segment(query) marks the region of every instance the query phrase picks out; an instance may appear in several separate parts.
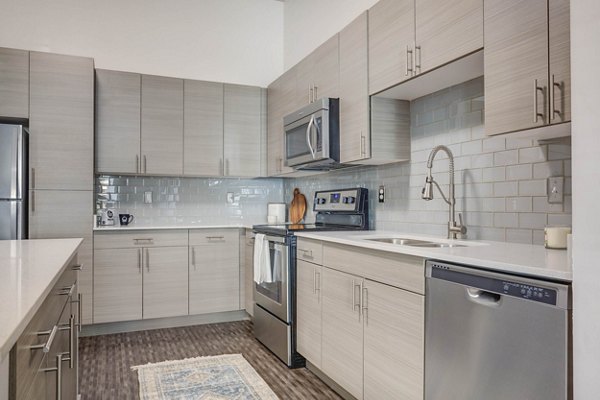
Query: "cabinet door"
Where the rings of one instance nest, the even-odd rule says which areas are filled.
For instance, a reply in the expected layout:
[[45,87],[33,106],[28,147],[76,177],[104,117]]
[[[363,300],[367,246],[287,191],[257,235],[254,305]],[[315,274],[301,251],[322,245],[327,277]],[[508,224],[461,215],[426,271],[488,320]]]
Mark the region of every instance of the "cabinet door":
[[44,53],[30,52],[30,166],[32,170],[29,187],[37,189],[80,190],[93,190],[94,126],[94,68],[92,59]]
[[414,9],[414,0],[380,0],[368,11],[369,25],[369,92],[373,94],[388,88],[410,78],[413,74],[409,69],[414,69],[413,54],[406,50],[414,51],[415,30]]
[[141,98],[141,75],[133,73],[96,69],[96,172],[101,173],[120,173],[133,174],[140,173],[140,120]]
[[314,60],[313,80],[314,100],[327,97],[334,98],[340,98],[339,91],[340,86],[339,81],[339,36],[336,34],[325,42],[315,50],[312,57]]
[[322,275],[322,371],[351,394],[358,399],[363,399],[363,324],[360,307],[361,286],[362,278],[323,267]]
[[339,49],[340,81],[339,89],[340,105],[340,162],[346,163],[370,157],[369,116],[368,73],[368,66],[367,13],[365,12],[342,30],[339,35]]
[[484,5],[485,27],[484,67],[485,73],[485,130],[488,135],[503,133],[545,125],[547,117],[548,37],[547,0],[486,0]]
[[315,100],[314,91],[314,80],[316,64],[316,59],[315,50],[299,62],[296,66],[296,81],[295,83],[296,91],[294,103],[294,107],[291,111],[291,113]]
[[424,296],[365,279],[363,294],[363,305],[366,309],[364,316],[364,398],[373,400],[382,399],[423,399],[424,365]]
[[416,36],[417,48],[416,58],[417,73],[425,72],[462,57],[483,47],[483,0],[416,0],[415,4],[416,26]]
[[92,236],[93,222],[92,218],[94,198],[92,191],[30,190],[29,237],[33,239],[68,238],[80,237],[84,240],[78,252],[78,261],[82,266],[82,270],[79,274],[79,290],[82,294],[83,301],[82,308],[83,316],[82,320],[84,324],[92,323],[92,278],[93,274],[92,245]]
[[267,160],[268,176],[274,176],[294,172],[293,168],[285,167],[284,133],[283,118],[288,114],[296,111],[296,75],[297,69],[293,67],[282,75],[268,87],[267,92],[268,129],[267,134]]
[[141,140],[142,166],[143,173],[150,175],[181,175],[183,171],[183,80],[172,78],[142,75]]
[[240,281],[239,245],[238,241],[230,242],[223,240],[190,247],[189,289],[190,293],[190,314],[198,314],[240,310]]
[[184,84],[184,163],[183,170],[185,175],[217,176],[223,174],[223,83],[186,80]]
[[261,113],[263,90],[258,87],[226,84],[224,90],[224,141],[225,175],[229,176],[252,177],[258,177],[261,173],[261,132],[262,128]]
[[29,118],[29,52],[22,50],[0,48],[0,117]]
[[144,279],[143,284],[143,318],[148,319],[187,315],[188,311],[188,247],[143,248]]
[[250,237],[248,232],[246,237],[245,260],[245,269],[244,284],[245,288],[244,293],[244,303],[246,312],[252,316],[254,315],[253,311],[254,307],[253,292],[254,285],[253,276],[253,266],[254,244],[254,237]]
[[94,251],[94,322],[96,323],[138,320],[142,318],[142,249],[133,249],[103,249]]
[[554,83],[553,87],[549,86],[553,93],[554,108],[550,110],[551,123],[559,123],[571,120],[571,89],[570,66],[570,0],[549,0],[549,54],[550,76]]
[[297,351],[318,368],[321,368],[321,344],[322,332],[321,309],[321,281],[322,267],[302,260],[297,260],[297,286],[296,291],[297,301]]

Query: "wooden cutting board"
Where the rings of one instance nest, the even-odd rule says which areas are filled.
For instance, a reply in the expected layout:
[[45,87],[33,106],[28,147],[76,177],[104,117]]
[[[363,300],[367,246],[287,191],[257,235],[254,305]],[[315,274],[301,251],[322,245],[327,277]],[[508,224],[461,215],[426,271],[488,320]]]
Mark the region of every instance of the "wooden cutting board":
[[289,212],[290,216],[290,222],[293,224],[298,224],[304,217],[306,210],[307,204],[305,196],[301,194],[299,189],[295,187],[293,194],[293,198],[291,203]]

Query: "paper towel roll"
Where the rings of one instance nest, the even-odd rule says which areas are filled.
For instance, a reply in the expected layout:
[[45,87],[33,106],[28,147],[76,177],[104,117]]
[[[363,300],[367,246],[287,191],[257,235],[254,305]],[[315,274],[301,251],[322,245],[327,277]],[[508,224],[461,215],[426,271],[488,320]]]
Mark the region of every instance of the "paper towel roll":
[[286,203],[268,203],[268,219],[269,221],[273,220],[269,217],[275,217],[275,223],[281,224],[286,222]]
[[571,227],[549,227],[551,226],[545,228],[545,247],[551,249],[567,249],[567,235],[571,233]]

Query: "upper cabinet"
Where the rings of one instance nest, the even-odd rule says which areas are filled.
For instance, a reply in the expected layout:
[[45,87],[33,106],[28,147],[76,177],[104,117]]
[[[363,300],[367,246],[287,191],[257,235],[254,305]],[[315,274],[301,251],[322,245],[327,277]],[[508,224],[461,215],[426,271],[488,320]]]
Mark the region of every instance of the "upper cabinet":
[[30,187],[34,189],[93,190],[94,128],[94,67],[92,59],[46,53],[30,52]]
[[0,48],[0,117],[25,118],[29,118],[29,52],[22,50]]
[[369,40],[369,55],[368,59],[369,69],[369,93],[373,94],[381,91],[412,77],[414,70],[414,61],[415,21],[414,14],[415,0],[381,0],[369,10],[368,36]]
[[135,174],[141,172],[140,141],[141,78],[141,74],[96,69],[96,171],[103,173],[116,173]]
[[377,93],[422,73],[429,71],[483,48],[483,0],[449,0],[444,2],[433,0],[381,0],[369,10],[369,85],[371,94]]
[[149,175],[183,175],[183,79],[143,75],[142,80],[141,103],[141,144],[142,172]]
[[293,168],[285,166],[284,157],[284,134],[283,117],[289,113],[293,112],[297,107],[296,94],[296,68],[293,67],[268,86],[267,105],[267,129],[267,172],[268,176],[276,176],[294,172]]
[[[321,45],[304,59],[297,65],[296,82],[296,94],[298,107],[311,103],[321,98],[328,97],[335,98],[339,97],[339,39],[337,33]],[[289,112],[296,111],[294,109]]]
[[261,156],[263,144],[266,138],[266,122],[263,116],[263,107],[266,107],[266,90],[258,87],[226,84],[224,90],[224,176],[255,177],[262,175],[262,163]]
[[223,83],[185,80],[184,85],[184,128],[183,171],[184,175],[209,176],[224,175],[223,152]]
[[487,134],[492,135],[570,121],[570,83],[569,0],[486,0],[485,6],[485,129]]

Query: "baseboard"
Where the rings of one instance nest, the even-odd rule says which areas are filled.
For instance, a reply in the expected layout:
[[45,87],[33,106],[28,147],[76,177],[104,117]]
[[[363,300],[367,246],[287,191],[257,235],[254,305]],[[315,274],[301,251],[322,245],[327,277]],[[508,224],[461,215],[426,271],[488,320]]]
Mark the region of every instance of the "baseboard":
[[141,320],[120,322],[84,325],[79,337],[91,336],[147,330],[188,326],[239,321],[246,320],[250,320],[249,314],[243,309],[238,311],[224,312],[198,315],[174,317],[145,320]]
[[307,360],[306,363],[306,368],[314,374],[328,386],[344,399],[347,400],[358,400],[319,369],[312,364]]

